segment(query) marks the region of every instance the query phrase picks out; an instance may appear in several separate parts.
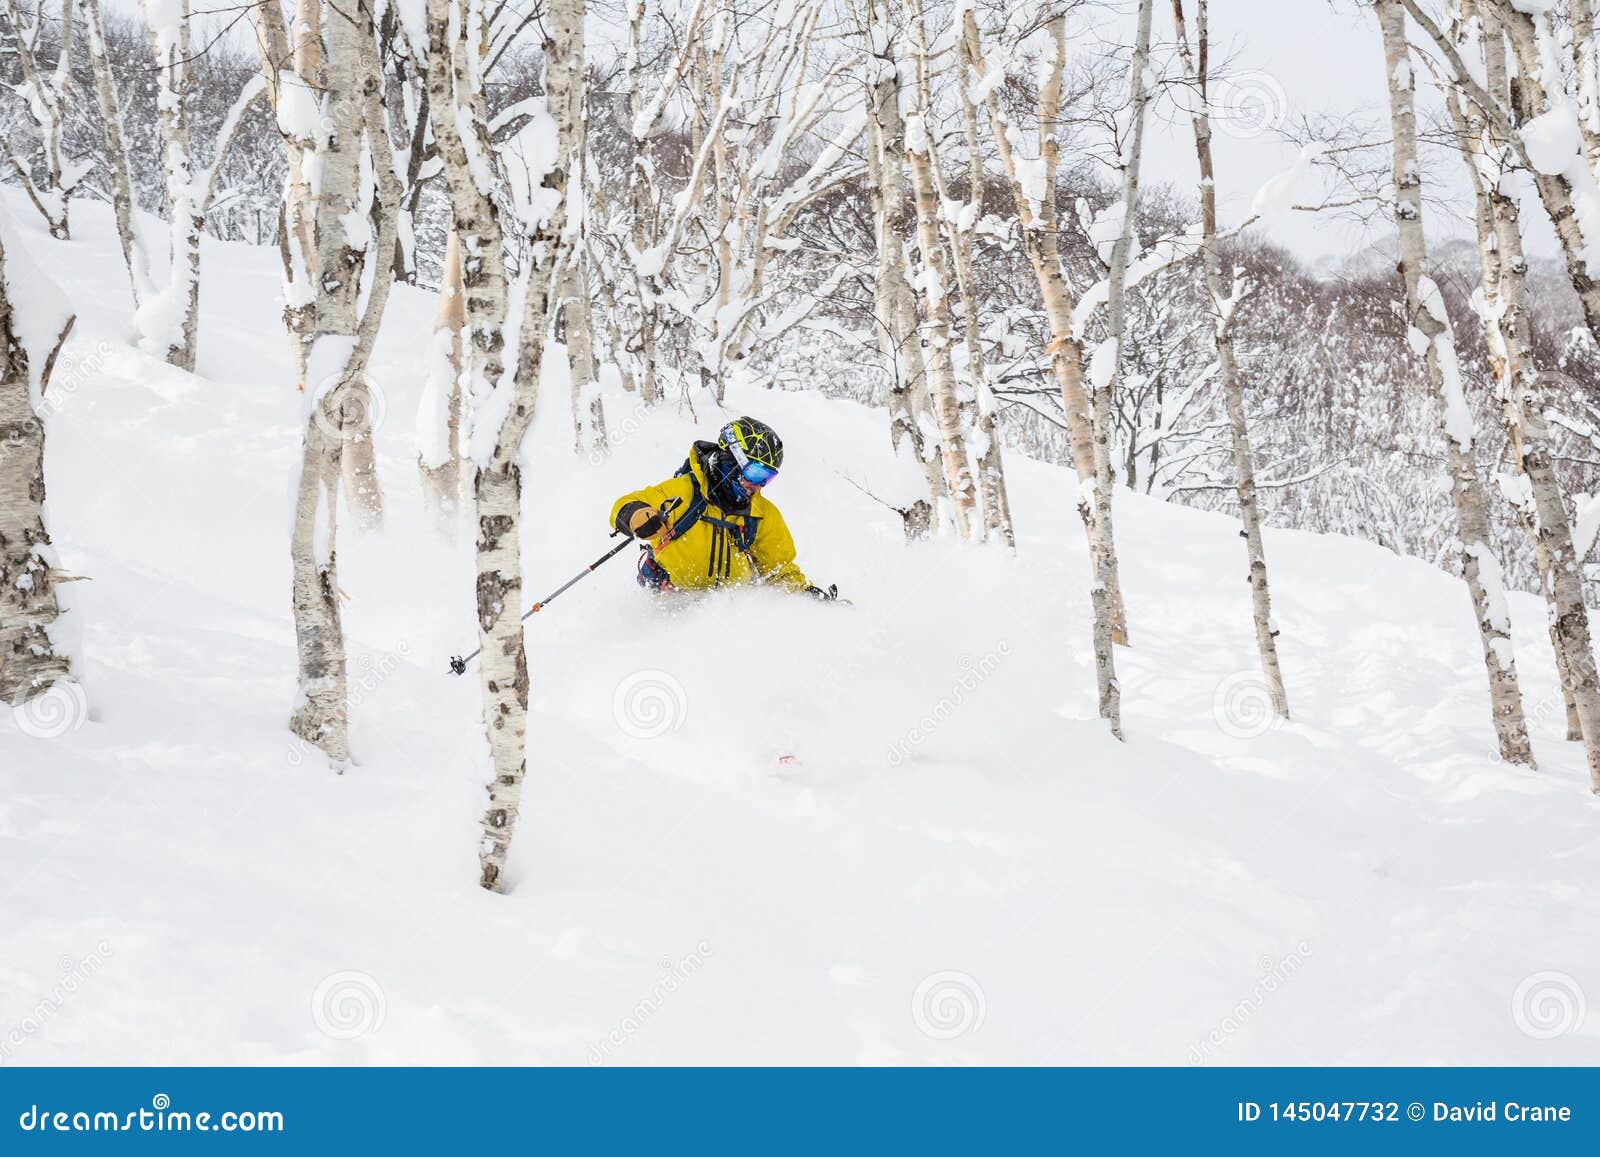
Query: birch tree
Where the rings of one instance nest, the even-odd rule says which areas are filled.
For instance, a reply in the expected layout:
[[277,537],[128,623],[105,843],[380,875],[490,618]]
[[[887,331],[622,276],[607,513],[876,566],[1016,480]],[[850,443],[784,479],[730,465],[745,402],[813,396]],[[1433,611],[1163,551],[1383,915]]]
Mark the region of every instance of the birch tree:
[[134,224],[134,202],[128,157],[124,139],[122,109],[107,50],[99,0],[84,0],[86,35],[102,128],[106,166],[118,236],[130,281],[136,311],[150,284],[149,262]]
[[1401,0],[1375,0],[1383,42],[1393,137],[1392,157],[1401,270],[1405,285],[1405,305],[1414,351],[1425,359],[1427,376],[1440,405],[1461,554],[1461,564],[1475,612],[1489,682],[1492,716],[1501,756],[1508,762],[1532,766],[1534,761],[1526,727],[1511,638],[1511,626],[1499,561],[1488,540],[1488,512],[1473,454],[1475,435],[1462,384],[1452,331],[1438,287],[1426,271],[1426,252],[1422,220],[1422,181],[1417,155],[1413,80]]
[[899,70],[893,55],[891,27],[875,0],[868,0],[866,7],[871,70],[868,97],[871,126],[868,148],[875,206],[876,260],[874,280],[874,313],[877,344],[887,379],[891,448],[897,456],[910,458],[922,472],[927,498],[910,503],[901,513],[909,540],[928,535],[934,510],[946,517],[948,493],[926,381],[926,369],[918,331],[915,296],[909,280],[903,239],[907,230],[904,197],[904,133],[900,110]]
[[[302,456],[291,539],[292,595],[299,664],[299,695],[290,717],[291,730],[324,752],[337,770],[349,760],[345,649],[340,615],[336,541],[342,484],[357,511],[374,503],[376,480],[368,470],[374,399],[364,377],[393,279],[386,258],[393,250],[399,189],[381,106],[381,74],[377,60],[370,0],[359,1],[316,27],[316,45],[305,44],[312,30],[301,26],[294,81],[319,99],[280,104],[279,121],[286,135],[312,146],[300,158],[314,172],[314,318],[308,332],[290,324],[291,342],[304,350],[307,382]],[[296,118],[320,107],[327,111],[312,124]],[[342,68],[323,68],[323,59],[340,61]]]
[[1118,587],[1116,551],[1111,525],[1100,517],[1100,504],[1096,501],[1097,475],[1093,404],[1086,387],[1084,345],[1075,317],[1078,305],[1065,274],[1059,243],[1059,213],[1056,188],[1060,157],[1060,128],[1066,33],[1064,13],[1057,11],[1045,23],[1047,45],[1038,97],[1038,156],[1035,163],[1022,154],[1022,135],[1010,122],[997,94],[1004,75],[987,65],[975,13],[967,6],[961,11],[972,100],[985,108],[999,157],[1013,196],[1022,243],[1037,281],[1051,338],[1047,352],[1062,401],[1074,468],[1079,481],[1077,503],[1089,543],[1092,573],[1091,593],[1093,640],[1100,712],[1116,737],[1121,738],[1120,691],[1115,672],[1114,591]]
[[1254,625],[1259,658],[1272,710],[1283,719],[1290,715],[1279,662],[1256,486],[1254,460],[1246,419],[1242,385],[1234,347],[1233,322],[1246,289],[1225,267],[1219,247],[1214,163],[1211,146],[1210,83],[1210,49],[1207,0],[1198,0],[1193,45],[1187,27],[1182,0],[1172,0],[1173,17],[1184,75],[1193,103],[1191,117],[1200,177],[1199,187],[1204,280],[1214,313],[1213,335],[1233,454],[1236,487],[1248,561]]
[[[1517,473],[1502,484],[1530,535],[1545,595],[1551,607],[1550,630],[1570,722],[1577,722],[1577,738],[1583,740],[1593,785],[1600,791],[1600,694],[1587,611],[1582,595],[1582,579],[1565,498],[1556,475],[1549,428],[1539,396],[1539,372],[1534,358],[1520,208],[1512,190],[1516,164],[1508,147],[1488,130],[1482,112],[1464,100],[1458,86],[1447,86],[1446,99],[1473,193],[1482,283],[1480,314],[1501,405],[1500,411]],[[1464,13],[1480,46],[1485,87],[1492,98],[1510,104],[1511,92],[1505,58],[1505,42],[1497,12],[1464,5]]]
[[[202,239],[206,215],[215,192],[215,178],[246,109],[265,88],[262,78],[252,78],[239,93],[224,120],[210,166],[195,163],[190,124],[191,69],[193,61],[189,0],[171,4],[141,0],[156,80],[162,166],[169,231],[167,274],[160,285],[149,275],[150,263],[143,254],[130,215],[117,206],[119,194],[114,194],[119,232],[134,291],[135,323],[141,335],[141,346],[174,366],[192,372],[197,358]],[[105,56],[99,10],[96,4],[90,11],[92,57],[114,188],[128,168],[125,156],[112,155],[121,151],[120,108]]]
[[44,6],[41,2],[32,23],[25,26],[18,0],[5,1],[22,80],[12,91],[25,102],[40,141],[42,179],[35,180],[33,163],[6,143],[6,156],[11,168],[32,203],[44,219],[52,237],[70,239],[69,202],[74,189],[93,166],[88,160],[68,158],[64,151],[64,136],[68,115],[68,93],[71,83],[75,0],[62,0],[58,56],[47,76],[37,53],[44,22]]
[[496,389],[503,371],[504,327],[508,303],[503,230],[493,196],[496,187],[481,76],[482,63],[477,48],[482,39],[481,10],[454,0],[428,0],[427,14],[429,40],[427,66],[428,115],[451,205],[452,226],[461,250],[461,283],[468,345],[465,366],[468,399],[486,398]]
[[[939,217],[940,203],[934,181],[928,108],[920,107],[905,118],[905,154],[913,188],[920,270],[916,280],[923,309],[922,346],[934,416],[939,430],[939,446],[956,529],[963,538],[974,539],[977,497],[963,426],[952,354],[951,308]],[[914,67],[926,69],[928,55],[921,0],[908,15],[916,56]]]
[[46,391],[56,359],[72,327],[75,318],[51,283],[27,261],[13,237],[8,211],[0,207],[0,701],[21,706],[70,675],[70,657],[56,643],[50,630],[61,614],[56,586],[65,578],[58,566],[45,518]]
[[466,369],[465,329],[466,321],[461,244],[454,226],[448,229],[441,273],[439,305],[425,368],[424,387],[417,418],[419,461],[425,503],[444,528],[450,525],[459,500],[462,481],[466,394],[462,388]]
[[[480,886],[493,891],[504,889],[506,860],[519,812],[525,774],[529,673],[521,620],[521,477],[517,459],[534,414],[548,331],[559,292],[556,280],[567,258],[568,176],[557,140],[548,140],[537,152],[554,160],[531,190],[521,224],[535,261],[529,271],[514,374],[510,380],[498,382],[474,429],[474,453],[478,466],[475,483],[478,525],[476,601],[482,658],[479,667],[493,775],[480,848]],[[556,117],[574,115],[582,84],[583,59],[577,29],[584,17],[584,0],[550,0],[545,11],[546,101]],[[458,214],[457,227],[468,237]],[[451,187],[467,183],[457,176]],[[558,139],[563,127],[553,126]]]
[[[985,534],[996,536],[1009,548],[1015,548],[1015,539],[1005,477],[998,402],[989,382],[981,334],[979,301],[974,271],[975,231],[983,212],[984,162],[981,144],[979,108],[967,84],[959,81],[955,86],[960,106],[967,171],[967,200],[956,215],[946,214],[946,226],[961,303],[967,375],[978,413],[975,454]],[[954,27],[958,70],[971,70],[979,63],[971,58],[972,47],[959,24]]]
[[686,82],[692,52],[696,50],[707,0],[696,0],[686,18],[681,43],[657,89],[646,100],[642,68],[643,39],[647,7],[646,0],[629,0],[628,14],[629,26],[626,68],[630,102],[629,227],[624,243],[629,274],[629,299],[635,314],[636,336],[628,345],[634,357],[642,402],[652,406],[660,397],[657,345],[661,326],[662,273],[667,254],[661,243],[658,203],[662,198],[648,144],[662,129],[669,102]]
[[[581,4],[575,21],[567,25],[564,37],[552,44],[558,59],[546,59],[547,73],[564,69],[571,81],[555,88],[565,103],[560,108],[550,103],[549,111],[556,124],[562,169],[567,175],[565,262],[556,272],[558,294],[556,312],[571,371],[571,401],[576,453],[601,452],[606,446],[604,404],[598,391],[592,315],[588,290],[587,233],[585,98],[582,64],[585,58],[584,24]],[[547,82],[547,103],[552,94]],[[576,70],[569,61],[577,60]]]
[[[1119,124],[1119,159],[1121,167],[1121,196],[1117,205],[1101,223],[1101,229],[1113,228],[1107,275],[1107,337],[1094,351],[1090,364],[1093,392],[1095,452],[1095,501],[1099,507],[1097,518],[1109,536],[1112,532],[1113,471],[1110,444],[1112,403],[1120,373],[1126,329],[1128,274],[1137,244],[1136,232],[1146,115],[1150,94],[1150,46],[1153,0],[1140,0],[1130,69],[1126,125]],[[1116,642],[1127,644],[1129,635],[1120,583],[1114,573],[1111,579],[1112,627]]]
[[1494,135],[1512,149],[1520,166],[1527,170],[1552,225],[1590,334],[1600,341],[1600,280],[1589,275],[1588,248],[1600,231],[1600,180],[1584,158],[1576,103],[1567,86],[1548,6],[1526,11],[1507,0],[1483,0],[1482,11],[1492,10],[1511,47],[1517,67],[1514,109],[1495,99],[1479,81],[1479,66],[1464,61],[1452,37],[1414,0],[1402,0],[1405,10],[1442,53],[1464,95],[1483,112]]

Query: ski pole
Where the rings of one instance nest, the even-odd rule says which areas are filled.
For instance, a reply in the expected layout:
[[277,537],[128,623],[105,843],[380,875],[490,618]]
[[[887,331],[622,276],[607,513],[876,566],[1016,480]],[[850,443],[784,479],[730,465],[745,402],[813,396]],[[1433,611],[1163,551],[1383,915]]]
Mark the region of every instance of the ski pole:
[[[632,540],[632,536],[619,529],[612,532],[611,537],[624,536],[624,540],[550,594],[533,605],[519,620],[524,622],[534,614],[541,610],[558,596],[586,577],[627,547]],[[451,656],[450,663],[451,671],[459,676],[465,674],[468,664],[482,652],[481,646],[466,656]],[[666,515],[679,504],[679,499],[670,499],[659,508],[662,515]]]

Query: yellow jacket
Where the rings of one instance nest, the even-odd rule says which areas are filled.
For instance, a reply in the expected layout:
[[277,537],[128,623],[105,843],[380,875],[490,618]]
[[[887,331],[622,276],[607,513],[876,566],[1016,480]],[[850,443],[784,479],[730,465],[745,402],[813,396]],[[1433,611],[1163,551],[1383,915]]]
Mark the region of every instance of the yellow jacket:
[[658,510],[671,498],[679,502],[666,518],[671,528],[680,525],[698,498],[704,501],[699,516],[677,536],[667,531],[650,542],[655,562],[666,571],[674,588],[702,589],[725,585],[755,583],[772,584],[798,592],[807,588],[810,582],[795,563],[796,545],[778,508],[760,492],[752,495],[747,513],[726,513],[710,498],[710,487],[696,449],[688,457],[690,472],[620,497],[611,509],[611,525],[625,531],[636,506],[643,504]]

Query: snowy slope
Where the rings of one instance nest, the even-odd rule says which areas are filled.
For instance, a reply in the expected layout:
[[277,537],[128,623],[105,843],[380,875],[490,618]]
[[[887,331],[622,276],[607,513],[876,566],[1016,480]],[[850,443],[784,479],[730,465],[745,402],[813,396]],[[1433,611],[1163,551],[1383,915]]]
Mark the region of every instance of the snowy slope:
[[[896,518],[843,478],[884,455],[883,415],[801,393],[732,399],[784,433],[791,464],[774,488],[814,577],[857,599],[852,609],[748,592],[663,610],[635,589],[626,554],[528,625],[534,692],[526,799],[506,897],[475,886],[482,771],[476,683],[446,674],[446,656],[471,646],[469,544],[441,542],[420,513],[411,432],[432,301],[399,288],[372,372],[388,408],[378,436],[388,516],[383,532],[342,542],[357,766],[337,777],[285,729],[294,676],[287,524],[299,436],[270,251],[215,244],[207,253],[199,377],[173,372],[133,350],[109,219],[84,206],[79,241],[26,240],[83,311],[52,392],[50,509],[79,627],[89,721],[46,740],[0,714],[0,1053],[7,1063],[584,1063],[1593,1062],[1600,1057],[1600,1011],[1573,1027],[1583,988],[1600,1003],[1600,807],[1569,744],[1540,609],[1516,595],[1517,642],[1543,766],[1537,774],[1496,764],[1466,591],[1446,575],[1360,542],[1284,532],[1268,536],[1294,724],[1263,728],[1249,681],[1253,658],[1241,545],[1230,521],[1119,495],[1118,525],[1135,647],[1121,653],[1128,744],[1113,743],[1094,715],[1084,547],[1063,470],[1012,462],[1019,555],[901,542]],[[612,413],[620,442],[605,464],[574,463],[559,398],[529,446],[528,596],[543,594],[605,550],[607,507],[623,490],[667,476],[718,415]]]

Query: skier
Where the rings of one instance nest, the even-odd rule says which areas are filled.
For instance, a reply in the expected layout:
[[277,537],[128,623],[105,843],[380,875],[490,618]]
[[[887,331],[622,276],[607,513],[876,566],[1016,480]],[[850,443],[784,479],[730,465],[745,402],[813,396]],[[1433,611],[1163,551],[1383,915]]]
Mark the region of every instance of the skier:
[[768,424],[742,416],[721,429],[718,442],[696,441],[684,463],[670,479],[619,498],[611,510],[612,526],[644,544],[638,571],[638,584],[652,590],[712,588],[732,584],[768,584],[829,601],[837,599],[837,586],[821,589],[810,582],[795,562],[796,546],[781,514],[762,489],[775,477],[783,461],[783,443]]

